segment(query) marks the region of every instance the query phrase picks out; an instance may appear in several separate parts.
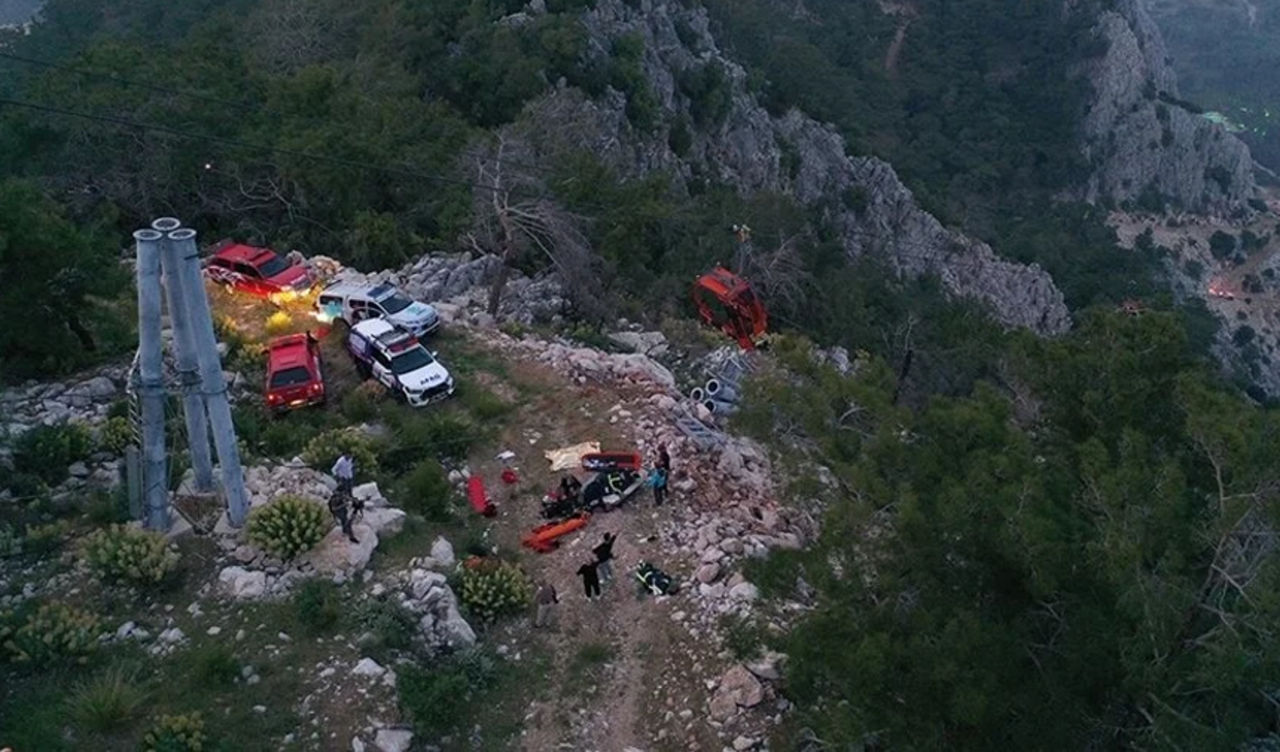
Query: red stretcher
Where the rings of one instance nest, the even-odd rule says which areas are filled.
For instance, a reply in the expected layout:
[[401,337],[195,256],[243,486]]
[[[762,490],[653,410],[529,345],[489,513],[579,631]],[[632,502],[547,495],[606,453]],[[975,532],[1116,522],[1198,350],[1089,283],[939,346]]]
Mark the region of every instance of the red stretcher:
[[540,553],[547,553],[555,550],[559,545],[559,538],[581,529],[587,525],[591,516],[587,511],[579,514],[562,521],[543,524],[533,529],[530,534],[522,540],[522,545]]
[[495,516],[497,512],[495,507],[489,498],[484,485],[483,481],[479,476],[473,475],[468,480],[468,487],[467,491],[469,500],[474,509],[483,516],[488,517]]
[[609,472],[619,470],[639,471],[641,467],[641,456],[634,452],[597,452],[583,455],[581,459],[582,467],[586,470],[594,472]]

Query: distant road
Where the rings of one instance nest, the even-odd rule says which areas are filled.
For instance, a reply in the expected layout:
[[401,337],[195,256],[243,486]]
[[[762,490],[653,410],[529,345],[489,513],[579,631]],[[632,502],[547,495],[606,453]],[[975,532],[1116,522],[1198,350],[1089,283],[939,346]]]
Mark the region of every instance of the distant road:
[[43,0],[0,0],[0,26],[23,24],[31,20],[43,4]]

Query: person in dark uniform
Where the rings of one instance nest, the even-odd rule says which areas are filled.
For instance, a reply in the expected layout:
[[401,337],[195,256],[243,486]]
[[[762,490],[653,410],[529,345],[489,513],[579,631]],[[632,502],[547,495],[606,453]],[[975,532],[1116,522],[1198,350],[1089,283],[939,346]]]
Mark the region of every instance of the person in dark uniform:
[[598,563],[595,559],[585,562],[576,572],[582,578],[584,587],[584,592],[589,600],[594,600],[600,597],[601,593],[598,571]]
[[597,564],[599,572],[599,578],[602,582],[607,583],[613,579],[612,569],[613,551],[613,545],[616,539],[612,533],[605,533],[603,537],[602,542],[592,549],[597,559]]
[[341,487],[331,495],[328,506],[330,511],[338,521],[343,532],[351,543],[358,544],[359,540],[354,536],[352,528],[353,512],[359,510],[360,504],[351,496],[350,491]]

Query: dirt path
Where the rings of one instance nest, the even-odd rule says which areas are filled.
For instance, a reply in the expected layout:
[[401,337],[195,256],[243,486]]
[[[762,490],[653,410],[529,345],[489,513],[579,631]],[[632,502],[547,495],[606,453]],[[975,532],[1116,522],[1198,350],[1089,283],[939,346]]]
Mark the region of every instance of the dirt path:
[[[688,686],[676,691],[669,675],[670,658],[711,650],[696,643],[671,617],[681,604],[679,598],[654,598],[642,593],[631,572],[640,560],[654,561],[673,572],[676,563],[664,557],[663,542],[658,539],[659,522],[667,518],[673,508],[654,509],[651,495],[643,489],[617,511],[597,514],[583,531],[565,540],[559,550],[541,556],[525,552],[522,564],[535,581],[551,582],[561,599],[552,628],[531,634],[529,639],[549,641],[553,648],[553,667],[546,691],[530,700],[519,748],[532,751],[563,749],[621,752],[631,750],[715,748],[706,728],[686,728],[693,717],[701,718],[705,698],[697,692],[702,680],[688,672],[678,679]],[[543,456],[543,451],[584,441],[598,441],[605,447],[634,447],[626,414],[618,405],[646,394],[571,385],[545,366],[520,362],[511,377],[533,392],[503,435],[504,446],[514,452],[521,477],[518,493],[505,503],[495,531],[500,545],[510,551],[526,531],[540,523],[538,494],[558,482]],[[588,602],[576,572],[606,531],[617,535],[613,581],[605,586],[601,600]]]

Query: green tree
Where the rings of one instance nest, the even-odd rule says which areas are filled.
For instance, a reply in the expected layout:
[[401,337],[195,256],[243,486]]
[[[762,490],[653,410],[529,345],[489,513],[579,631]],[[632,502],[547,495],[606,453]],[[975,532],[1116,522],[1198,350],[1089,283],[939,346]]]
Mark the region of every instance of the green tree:
[[28,183],[11,180],[0,183],[0,279],[6,280],[0,291],[0,315],[6,323],[0,330],[0,372],[22,376],[47,374],[78,365],[103,353],[97,333],[119,315],[110,304],[123,282],[115,248],[106,247],[88,234],[77,229],[39,189]]

